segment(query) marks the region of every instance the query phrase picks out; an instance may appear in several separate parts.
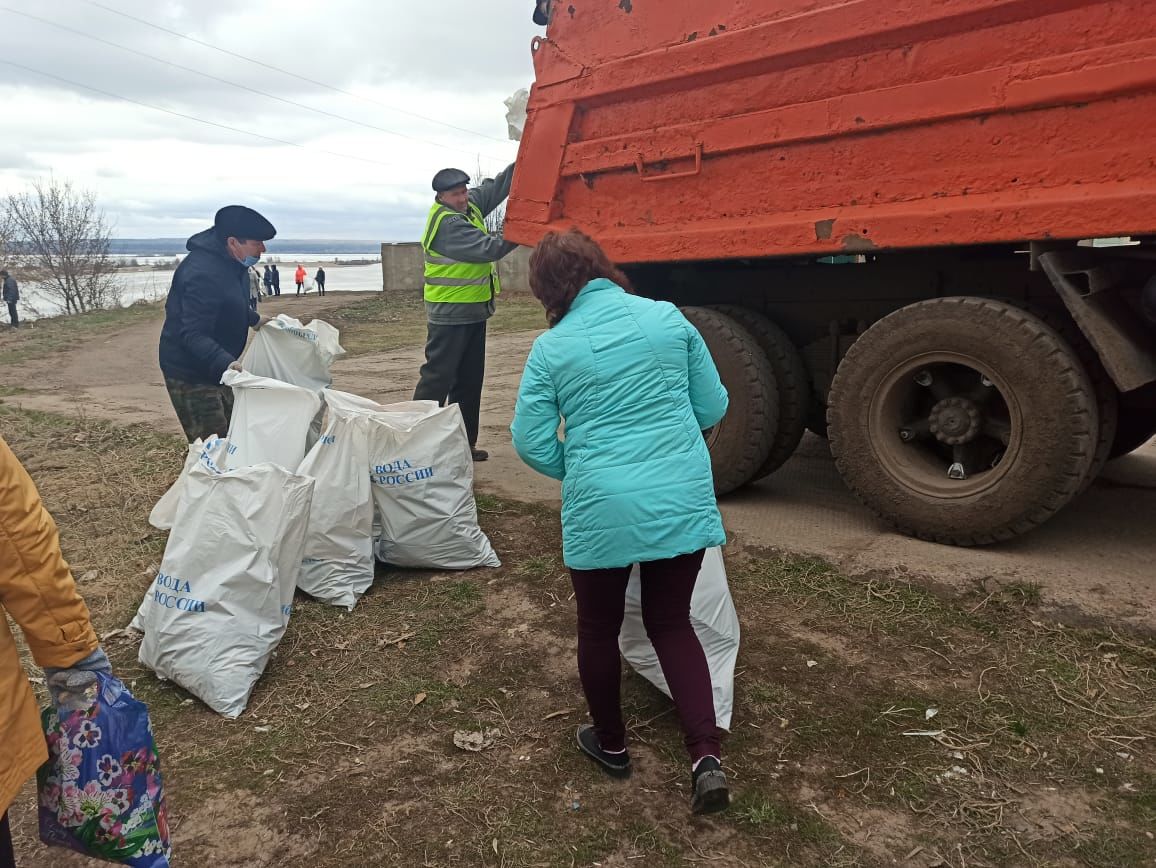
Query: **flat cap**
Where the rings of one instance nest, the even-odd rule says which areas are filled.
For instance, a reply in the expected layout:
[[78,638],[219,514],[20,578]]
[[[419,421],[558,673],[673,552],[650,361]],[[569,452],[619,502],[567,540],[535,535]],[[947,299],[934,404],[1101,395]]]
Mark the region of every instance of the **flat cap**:
[[543,4],[539,2],[536,2],[533,14],[533,19],[534,23],[540,26],[547,26],[549,22],[548,12],[543,8]]
[[266,241],[275,237],[276,229],[266,218],[253,209],[239,205],[230,205],[222,208],[216,213],[214,220],[214,229],[222,238],[235,237],[241,239]]
[[434,175],[432,182],[432,187],[435,192],[440,193],[465,185],[469,185],[470,177],[465,171],[455,168],[447,168],[439,171]]

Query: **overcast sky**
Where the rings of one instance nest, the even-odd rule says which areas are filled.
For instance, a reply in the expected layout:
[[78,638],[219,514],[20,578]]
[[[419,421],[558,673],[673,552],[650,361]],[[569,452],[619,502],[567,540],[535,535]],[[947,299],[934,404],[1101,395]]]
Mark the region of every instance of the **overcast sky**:
[[[51,175],[95,192],[120,237],[186,236],[207,226],[218,206],[245,203],[268,215],[282,238],[409,240],[417,237],[431,198],[429,177],[444,165],[493,174],[515,158],[516,144],[507,140],[504,99],[533,80],[529,41],[542,32],[530,20],[531,3],[520,0],[177,0],[0,0],[0,193],[20,192],[31,179]],[[154,28],[116,13],[122,13],[356,95],[348,96]],[[141,56],[148,55],[272,95],[264,96]],[[292,143],[283,144],[161,112],[158,108]],[[309,106],[328,115],[279,101],[275,97]],[[52,79],[4,61],[59,77]]]

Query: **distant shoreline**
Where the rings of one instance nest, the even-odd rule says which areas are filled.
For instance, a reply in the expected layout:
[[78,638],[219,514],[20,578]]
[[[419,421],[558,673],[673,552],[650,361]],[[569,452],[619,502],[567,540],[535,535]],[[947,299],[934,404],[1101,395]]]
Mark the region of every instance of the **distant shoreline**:
[[[261,270],[268,264],[276,264],[280,271],[291,266],[294,270],[299,263],[307,269],[315,269],[322,266],[327,269],[338,269],[350,267],[363,267],[373,265],[380,265],[381,261],[380,257],[351,260],[335,261],[331,259],[319,259],[315,258],[303,259],[286,258],[279,254],[276,259],[268,259],[263,257],[256,267]],[[117,267],[114,273],[119,274],[144,273],[152,272],[161,273],[175,271],[175,265],[170,261],[146,265],[129,265]],[[118,256],[114,258],[142,258],[138,257]]]

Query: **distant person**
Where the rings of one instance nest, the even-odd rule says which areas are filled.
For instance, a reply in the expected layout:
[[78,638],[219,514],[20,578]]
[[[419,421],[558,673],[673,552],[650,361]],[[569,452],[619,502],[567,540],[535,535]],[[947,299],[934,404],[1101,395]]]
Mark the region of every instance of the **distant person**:
[[249,304],[250,292],[248,270],[256,265],[265,249],[264,241],[274,238],[276,230],[264,216],[245,206],[231,205],[218,210],[212,227],[191,237],[186,244],[189,254],[176,270],[166,304],[165,317],[159,344],[159,360],[169,395],[188,441],[227,433],[233,402],[232,390],[219,382],[228,368],[240,369],[238,359],[245,346],[249,327],[259,329],[269,318],[258,314]]
[[56,524],[44,507],[34,483],[4,440],[0,437],[0,701],[4,707],[0,719],[0,847],[0,866],[16,866],[8,811],[25,783],[49,757],[37,699],[22,666],[17,644],[8,627],[8,616],[20,629],[33,661],[44,669],[45,682],[53,705],[62,719],[76,709],[76,696],[97,682],[96,672],[112,675],[110,664],[93,628],[88,608],[78,592],[70,569],[62,556]]
[[302,294],[307,274],[303,266],[299,264],[295,272],[296,292],[297,296]]
[[273,282],[272,271],[269,264],[264,265],[263,282],[266,295],[271,296],[274,294],[273,289]]
[[535,0],[535,6],[533,14],[533,20],[535,24],[542,26],[547,26],[549,22],[552,9],[552,0]]
[[[562,482],[563,561],[570,571],[577,605],[578,670],[593,723],[577,729],[577,746],[612,777],[626,778],[632,771],[620,701],[619,633],[623,621],[625,594],[632,565],[640,564],[642,618],[678,712],[691,764],[691,797],[694,814],[723,810],[729,802],[708,663],[689,616],[691,600],[706,548],[724,544],[726,538],[715,495],[710,456],[702,432],[723,419],[729,398],[702,337],[673,304],[634,296],[622,274],[593,240],[576,230],[546,234],[530,258],[530,289],[545,308],[550,329],[535,340],[523,372],[511,428],[514,448],[529,467]],[[564,419],[565,440],[557,433]]]
[[280,285],[280,274],[277,266],[274,262],[271,266],[273,291],[274,295],[278,296],[281,294]]
[[248,269],[249,285],[249,293],[250,307],[255,311],[257,310],[261,293],[261,277],[255,266]]
[[0,270],[0,278],[2,278],[2,297],[8,308],[11,326],[14,330],[19,327],[19,318],[17,308],[17,304],[20,298],[18,283],[6,270]]
[[514,174],[513,163],[497,176],[470,190],[468,174],[460,169],[443,169],[435,175],[431,184],[436,194],[421,241],[425,256],[424,296],[428,322],[427,343],[414,399],[459,404],[474,461],[487,461],[489,452],[477,448],[480,423],[480,406],[484,375],[487,320],[494,314],[496,296],[501,292],[496,263],[518,246],[487,230],[484,219],[508,197]]
[[318,289],[319,295],[324,296],[325,294],[325,283],[326,275],[323,267],[319,266],[315,276],[315,281]]

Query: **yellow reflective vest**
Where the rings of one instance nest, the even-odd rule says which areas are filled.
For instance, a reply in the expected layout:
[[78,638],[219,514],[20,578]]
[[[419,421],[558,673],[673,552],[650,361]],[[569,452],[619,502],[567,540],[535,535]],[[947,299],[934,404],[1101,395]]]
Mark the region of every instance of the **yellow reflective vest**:
[[[469,303],[486,302],[501,291],[496,263],[473,263],[461,262],[444,256],[435,251],[431,246],[444,218],[464,215],[436,201],[430,211],[422,241],[425,258],[424,298],[427,302],[454,303]],[[465,217],[473,226],[486,233],[484,217],[479,208],[471,202]]]

